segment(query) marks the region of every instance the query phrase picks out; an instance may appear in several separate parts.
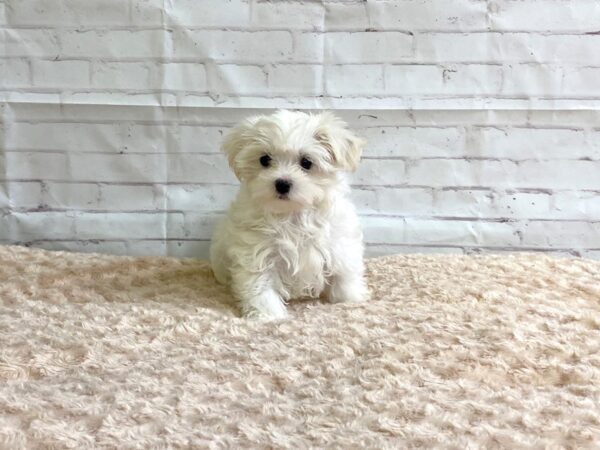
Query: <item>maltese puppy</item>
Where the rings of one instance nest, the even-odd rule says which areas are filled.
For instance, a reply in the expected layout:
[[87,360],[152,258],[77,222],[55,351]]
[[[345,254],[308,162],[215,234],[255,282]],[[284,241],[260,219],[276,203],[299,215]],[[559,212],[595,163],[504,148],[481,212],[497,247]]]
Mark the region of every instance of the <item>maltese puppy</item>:
[[270,319],[286,317],[285,303],[292,298],[327,296],[331,302],[359,302],[368,299],[368,291],[364,278],[362,231],[354,207],[347,197],[350,190],[346,173],[356,169],[365,142],[351,133],[344,122],[327,112],[316,115],[282,110],[268,116],[257,116],[243,121],[226,136],[222,148],[234,173],[241,183],[240,190],[223,221],[219,224],[213,237],[210,254],[212,268],[217,281],[228,286],[239,301],[244,316]]

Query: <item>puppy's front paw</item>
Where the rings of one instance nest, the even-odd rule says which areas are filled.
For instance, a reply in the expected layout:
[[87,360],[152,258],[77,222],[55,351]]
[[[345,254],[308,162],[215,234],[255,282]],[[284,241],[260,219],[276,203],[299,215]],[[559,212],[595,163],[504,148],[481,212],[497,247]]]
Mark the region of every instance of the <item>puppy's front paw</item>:
[[331,285],[328,292],[329,300],[333,303],[359,303],[369,300],[369,291],[362,279],[347,281],[338,281]]
[[259,295],[242,301],[242,313],[244,317],[253,319],[264,320],[270,320],[283,319],[288,317],[287,311],[284,304],[279,296],[273,292],[266,292]]

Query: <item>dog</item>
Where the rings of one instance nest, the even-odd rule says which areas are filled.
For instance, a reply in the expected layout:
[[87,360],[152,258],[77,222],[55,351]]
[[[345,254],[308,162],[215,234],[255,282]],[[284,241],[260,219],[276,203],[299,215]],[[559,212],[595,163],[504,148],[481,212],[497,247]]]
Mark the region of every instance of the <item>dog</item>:
[[211,243],[210,254],[212,270],[218,282],[228,286],[241,305],[242,314],[246,317],[264,319],[280,319],[287,317],[286,304],[290,299],[325,295],[333,303],[353,303],[368,300],[369,293],[364,276],[363,246],[362,232],[356,211],[348,197],[350,192],[348,173],[357,170],[365,141],[349,131],[345,122],[328,112],[316,114],[285,110],[280,110],[271,115],[263,115],[245,119],[224,137],[222,148],[234,173],[240,182],[240,189],[223,220],[218,224]]

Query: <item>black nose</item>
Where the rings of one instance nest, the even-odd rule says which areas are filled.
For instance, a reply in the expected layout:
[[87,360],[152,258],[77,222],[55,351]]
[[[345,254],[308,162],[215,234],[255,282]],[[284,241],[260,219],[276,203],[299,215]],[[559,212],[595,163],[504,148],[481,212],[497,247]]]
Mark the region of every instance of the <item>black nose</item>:
[[285,194],[289,193],[290,190],[292,185],[291,182],[283,179],[278,179],[275,181],[275,185],[276,191],[280,194]]

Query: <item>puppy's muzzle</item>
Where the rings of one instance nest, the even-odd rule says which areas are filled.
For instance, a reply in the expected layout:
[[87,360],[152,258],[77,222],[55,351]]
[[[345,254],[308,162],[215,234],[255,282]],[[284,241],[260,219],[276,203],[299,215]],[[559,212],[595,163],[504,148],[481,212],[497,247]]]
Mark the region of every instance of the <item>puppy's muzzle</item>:
[[275,182],[275,188],[278,193],[283,196],[287,195],[291,189],[292,185],[293,184],[289,181],[284,179],[277,179]]

